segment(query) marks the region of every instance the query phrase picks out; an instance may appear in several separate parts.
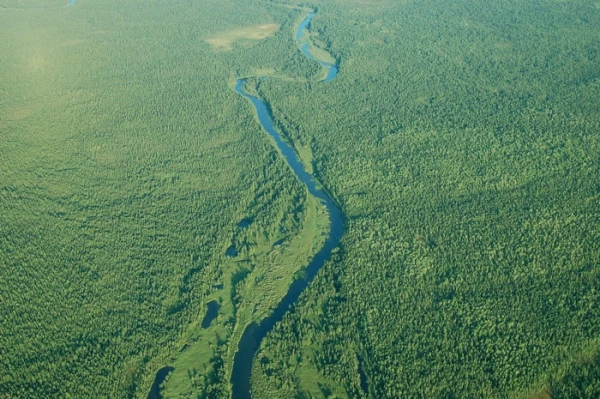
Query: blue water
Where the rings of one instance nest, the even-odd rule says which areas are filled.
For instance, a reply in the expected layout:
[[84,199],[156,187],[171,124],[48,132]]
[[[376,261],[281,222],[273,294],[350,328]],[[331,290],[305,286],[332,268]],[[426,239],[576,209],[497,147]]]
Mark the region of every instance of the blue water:
[[160,388],[161,385],[166,378],[174,369],[172,366],[167,366],[160,369],[157,373],[154,381],[150,391],[146,399],[161,399]]
[[233,257],[237,257],[238,253],[237,248],[236,250],[235,246],[231,245],[226,249],[225,254],[226,256],[231,258]]
[[274,139],[277,146],[286,161],[300,181],[306,185],[310,194],[320,199],[327,208],[337,209],[336,205],[326,193],[319,187],[318,183],[314,180],[313,176],[306,171],[302,162],[298,159],[294,150],[289,144],[282,140],[280,135],[275,128],[265,103],[258,98],[251,95],[244,91],[243,86],[247,79],[239,79],[235,87],[236,92],[251,101],[255,108],[260,123],[270,136]]
[[[239,342],[238,350],[235,355],[231,378],[233,399],[252,399],[251,388],[251,376],[252,362],[263,338],[281,320],[292,304],[296,302],[300,295],[313,279],[329,257],[334,249],[338,247],[343,234],[343,214],[332,199],[320,186],[311,174],[307,172],[291,146],[285,142],[275,128],[266,104],[260,99],[247,93],[244,89],[245,79],[239,79],[235,87],[235,91],[251,102],[255,108],[259,122],[263,128],[273,139],[281,154],[298,179],[306,186],[309,193],[319,200],[328,212],[330,231],[323,246],[312,259],[304,271],[303,277],[294,281],[271,315],[258,323],[253,323],[246,327]],[[314,58],[308,51],[308,43],[301,43],[302,32],[308,25],[314,16],[314,12],[308,15],[299,26],[296,35],[296,39],[303,53],[309,58],[318,62],[329,70],[323,82],[330,81],[337,76],[338,70],[336,66]]]
[[68,4],[68,6],[72,6],[75,5],[75,4],[77,0],[70,0]]
[[313,18],[316,14],[315,12],[311,12],[299,25],[297,29],[295,37],[297,42],[298,43],[303,54],[308,58],[320,64],[327,69],[327,74],[323,82],[326,82],[332,80],[337,76],[338,72],[337,66],[324,61],[317,58],[312,55],[309,50],[310,46],[309,42],[307,40],[303,40],[303,33],[308,27]]
[[207,305],[207,311],[201,325],[202,328],[205,329],[209,327],[214,319],[218,316],[218,311],[220,307],[220,305],[217,301],[213,300],[214,301],[210,301]]
[[[323,246],[315,255],[305,269],[302,277],[294,281],[290,286],[287,293],[278,304],[271,315],[258,323],[253,323],[246,327],[239,342],[238,350],[235,354],[231,378],[233,399],[252,399],[251,388],[251,374],[252,362],[263,338],[283,317],[314,278],[334,249],[338,247],[343,234],[343,214],[332,199],[321,187],[311,174],[307,172],[291,146],[285,142],[275,128],[266,104],[260,99],[247,93],[244,89],[245,79],[238,79],[234,90],[253,104],[260,123],[263,128],[273,139],[281,154],[298,179],[307,187],[308,192],[320,201],[327,211],[329,220],[330,230]],[[308,26],[316,13],[312,12],[299,24],[295,37],[298,45],[303,54],[310,59],[320,64],[327,69],[327,75],[321,82],[330,81],[336,77],[339,69],[334,65],[315,58],[309,51],[309,43],[303,40],[303,32]],[[159,386],[173,368],[165,367],[157,373],[154,384],[148,398],[160,399]],[[241,228],[246,228],[252,221],[244,219],[237,225]],[[229,256],[236,256],[237,252],[234,246],[227,249]],[[69,5],[73,5],[76,0],[70,0]],[[256,77],[263,79],[267,77]]]

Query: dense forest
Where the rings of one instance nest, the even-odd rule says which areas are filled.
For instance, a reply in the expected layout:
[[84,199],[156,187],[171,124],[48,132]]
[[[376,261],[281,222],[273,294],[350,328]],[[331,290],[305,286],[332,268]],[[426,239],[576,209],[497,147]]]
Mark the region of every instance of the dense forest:
[[[457,397],[592,398],[600,396],[600,101],[600,5],[583,0],[459,1],[315,0],[299,5],[291,0],[116,1],[0,0],[0,282],[0,398],[97,397],[146,398],[157,370],[166,365],[175,367],[162,387],[162,397],[217,398],[230,397],[230,373],[238,341],[245,326],[267,316],[321,245],[328,227],[321,206],[309,196],[259,125],[249,104],[232,90],[236,78],[266,76],[248,88],[268,102],[275,124],[345,213],[343,242],[293,308],[262,343],[251,373],[255,398]],[[323,68],[300,54],[293,32],[308,7],[319,11],[309,27],[315,53],[330,54],[339,66],[339,76],[332,82],[319,82]]]
[[[237,324],[259,317],[282,296],[290,280],[317,248],[324,226],[319,225],[319,208],[311,202],[256,123],[246,103],[231,90],[231,75],[247,73],[256,65],[272,69],[287,62],[291,77],[296,70],[317,72],[317,68],[296,55],[289,34],[274,38],[267,49],[258,41],[241,41],[240,54],[214,52],[204,39],[231,28],[275,21],[263,3],[248,3],[244,14],[234,13],[240,5],[234,2],[156,2],[80,1],[70,8],[57,1],[2,1],[0,11],[0,91],[0,280],[0,348],[0,397],[145,397],[156,371],[187,346],[192,354],[199,335],[209,330],[200,328],[209,300],[222,303],[215,325],[221,337],[209,353],[193,361],[230,364],[226,337],[237,317]],[[291,30],[297,15],[278,8],[272,12],[284,29]],[[281,60],[272,60],[271,49],[282,54]],[[259,291],[253,286],[260,283],[272,288]],[[238,256],[226,256],[232,246]],[[187,377],[187,368],[177,368]]]
[[600,10],[593,2],[515,1],[451,1],[345,3],[323,2],[313,28],[325,37],[332,53],[340,60],[340,77],[327,86],[283,85],[276,81],[262,82],[261,93],[272,104],[273,114],[295,141],[310,146],[317,173],[338,199],[347,217],[347,229],[340,251],[304,295],[295,311],[268,337],[254,367],[256,397],[362,397],[597,397],[600,393],[597,379],[600,321],[599,216],[600,182],[600,72],[599,68]]

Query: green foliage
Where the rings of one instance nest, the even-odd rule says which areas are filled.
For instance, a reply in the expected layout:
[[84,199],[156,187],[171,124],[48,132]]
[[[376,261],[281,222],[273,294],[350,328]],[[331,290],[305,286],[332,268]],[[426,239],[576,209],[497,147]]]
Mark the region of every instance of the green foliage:
[[[0,247],[0,397],[145,397],[156,370],[168,363],[176,368],[165,384],[165,397],[226,397],[229,393],[228,380],[237,341],[246,324],[264,317],[285,292],[293,276],[319,248],[324,230],[322,212],[293,176],[253,117],[253,108],[231,90],[233,77],[254,76],[258,69],[286,79],[261,80],[253,89],[268,101],[277,125],[347,215],[344,242],[294,308],[264,341],[252,372],[256,397],[597,397],[599,309],[600,110],[598,106],[600,10],[594,2],[540,0],[514,1],[312,1],[319,12],[311,24],[311,41],[341,61],[340,76],[328,84],[315,84],[323,70],[299,53],[292,32],[302,13],[291,1],[273,3],[258,1],[78,1],[74,8],[61,2],[0,0]],[[275,35],[262,41],[239,40],[231,51],[215,52],[204,40],[229,29],[274,22],[282,26]],[[210,300],[220,303],[219,314],[208,330],[199,327]],[[239,252],[236,258],[224,256],[231,245]],[[360,370],[367,378],[368,393],[361,387]],[[253,221],[246,229],[236,226],[243,218]]]
[[[309,145],[319,178],[339,200],[348,219],[340,254],[326,266],[295,309],[264,342],[254,366],[255,391],[259,397],[289,397],[291,392],[305,391],[316,397],[328,397],[310,387],[318,381],[334,390],[341,386],[348,397],[367,396],[360,385],[358,356],[362,357],[370,397],[522,397],[538,390],[600,332],[598,300],[600,251],[598,234],[600,126],[598,54],[594,49],[600,30],[600,9],[586,2],[527,1],[523,2],[374,2],[320,3],[313,29],[325,33],[332,52],[342,60],[340,77],[326,85],[309,87],[265,80],[259,88],[271,105],[275,119],[286,126],[293,141]],[[593,389],[592,378],[576,389]]]
[[546,390],[554,399],[578,398],[595,398],[600,396],[600,352],[597,352],[592,355],[569,364],[566,367],[559,379],[553,379]]
[[[240,62],[234,63],[232,53],[215,53],[202,40],[223,29],[274,20],[282,12],[267,13],[264,6],[251,5],[252,12],[238,13],[235,2],[152,2],[80,1],[75,7],[46,8],[42,1],[23,11],[6,2],[0,10],[0,80],[0,276],[0,348],[0,397],[145,397],[155,372],[186,344],[192,344],[210,298],[230,302],[232,263],[251,257],[261,248],[281,240],[287,243],[298,234],[307,218],[306,194],[253,119],[249,106],[229,88],[230,71],[250,68],[249,58],[283,69],[285,65],[266,54],[262,43],[255,43],[256,50],[240,47]],[[208,391],[227,392],[226,371],[230,361],[226,354],[204,359],[214,365],[216,385]],[[286,264],[273,253],[272,257],[292,269],[278,268],[279,274],[292,275],[302,263]],[[258,309],[264,313],[280,293],[275,289]],[[241,254],[239,259],[229,260],[224,252],[233,243]],[[255,274],[265,274],[273,264],[255,261]],[[287,36],[269,39],[276,48],[288,48]],[[314,242],[306,232],[305,251],[296,248],[303,257]],[[242,232],[236,224],[244,218],[254,221]],[[292,25],[295,15],[289,15],[282,22]],[[224,316],[219,329],[231,322]]]

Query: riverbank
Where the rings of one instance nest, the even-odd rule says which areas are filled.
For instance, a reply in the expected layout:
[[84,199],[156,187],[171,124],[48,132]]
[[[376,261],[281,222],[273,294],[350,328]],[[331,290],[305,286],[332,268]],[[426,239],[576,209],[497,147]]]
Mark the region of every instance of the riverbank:
[[[262,127],[272,138],[281,155],[297,177],[306,187],[310,195],[319,201],[327,211],[329,226],[329,233],[323,247],[318,251],[304,270],[302,277],[295,280],[272,314],[264,319],[259,323],[253,323],[246,327],[238,345],[238,350],[235,355],[231,378],[232,388],[232,398],[237,399],[252,399],[251,388],[251,374],[253,360],[262,340],[272,329],[276,323],[282,320],[285,314],[312,280],[339,243],[343,234],[343,216],[341,211],[330,196],[322,189],[312,174],[307,171],[291,145],[285,141],[275,127],[269,111],[269,107],[262,99],[247,92],[244,88],[247,79],[237,79],[235,91],[239,94],[250,101],[254,107],[259,122]],[[332,80],[337,76],[338,70],[337,66],[317,58],[311,53],[309,43],[304,37],[304,32],[316,14],[313,10],[304,19],[298,26],[295,35],[296,41],[303,54],[307,57],[319,63],[327,72],[321,82],[327,82]]]

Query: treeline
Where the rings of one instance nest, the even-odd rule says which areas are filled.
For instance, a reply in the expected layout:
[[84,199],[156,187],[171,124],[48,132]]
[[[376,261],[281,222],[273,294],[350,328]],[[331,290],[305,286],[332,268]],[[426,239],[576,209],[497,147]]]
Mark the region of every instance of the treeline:
[[[262,81],[260,89],[269,102],[276,118],[297,142],[310,145],[318,176],[337,198],[347,216],[347,230],[338,256],[326,265],[293,312],[265,340],[254,366],[254,391],[258,397],[326,396],[369,397],[524,397],[551,392],[556,397],[594,397],[596,363],[582,360],[596,354],[600,319],[597,288],[599,284],[598,177],[600,110],[597,102],[599,57],[593,45],[600,31],[598,9],[579,1],[559,5],[547,1],[426,3],[373,2],[369,5],[319,3],[313,28],[327,35],[331,52],[341,59],[339,78],[325,85],[291,85],[273,81]],[[359,366],[366,376],[368,392],[361,386]]]

